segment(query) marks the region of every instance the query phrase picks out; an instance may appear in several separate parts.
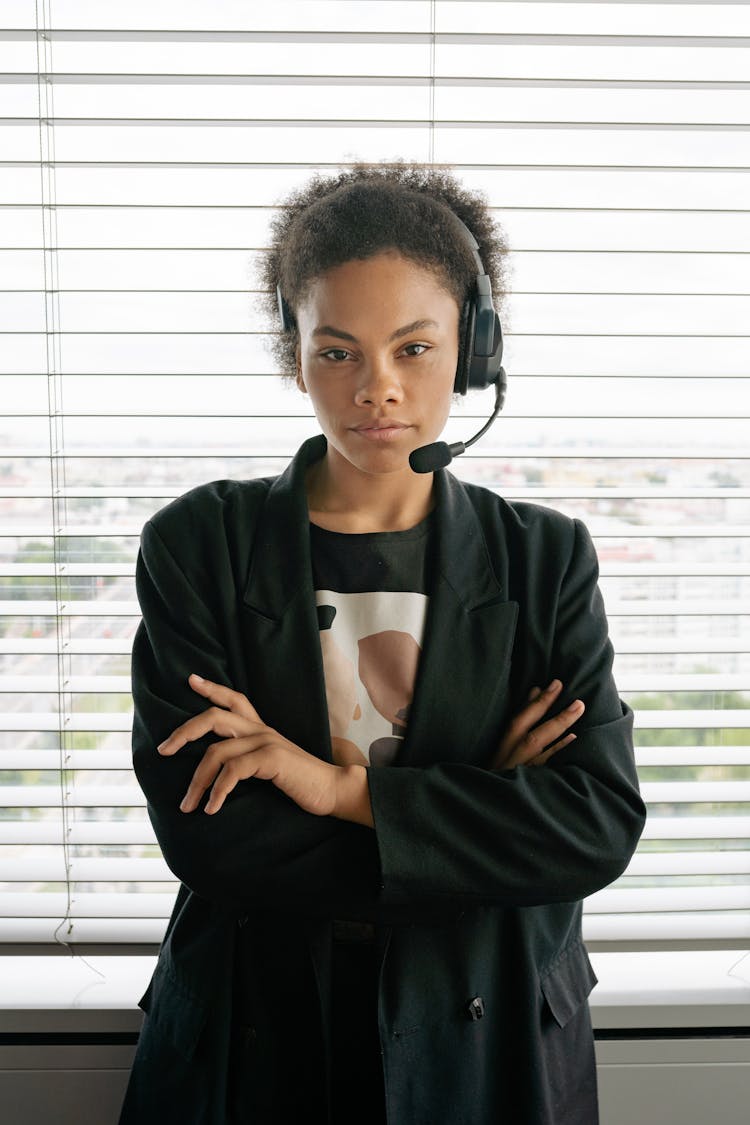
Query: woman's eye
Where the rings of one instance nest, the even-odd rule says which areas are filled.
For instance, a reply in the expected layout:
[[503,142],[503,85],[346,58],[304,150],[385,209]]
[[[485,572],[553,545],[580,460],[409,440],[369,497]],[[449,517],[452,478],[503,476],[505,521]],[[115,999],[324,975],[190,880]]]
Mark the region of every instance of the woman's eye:
[[404,351],[407,355],[416,357],[425,353],[428,349],[427,345],[419,343],[405,345]]
[[336,362],[341,362],[347,359],[349,355],[348,350],[337,348],[331,348],[321,353],[324,358],[330,359]]

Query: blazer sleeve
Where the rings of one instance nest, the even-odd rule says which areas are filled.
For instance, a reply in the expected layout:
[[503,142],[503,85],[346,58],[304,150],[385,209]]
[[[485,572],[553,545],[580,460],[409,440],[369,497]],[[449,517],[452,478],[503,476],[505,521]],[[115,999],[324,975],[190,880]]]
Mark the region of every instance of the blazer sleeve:
[[560,583],[553,620],[547,626],[550,673],[563,681],[565,696],[560,708],[580,697],[587,709],[575,728],[577,739],[542,766],[493,771],[469,764],[445,762],[425,767],[369,769],[368,778],[382,872],[383,902],[445,901],[524,906],[579,900],[613,881],[625,868],[641,835],[646,810],[639,795],[632,743],[632,712],[619,699],[611,672],[613,656],[598,579],[596,554],[588,532],[580,521],[570,521],[573,543],[562,556],[569,560],[560,578],[555,579],[556,561],[550,556],[547,581]]
[[209,744],[217,739],[213,733],[186,746],[173,757],[162,758],[155,747],[177,726],[206,708],[206,701],[192,691],[186,680],[191,671],[232,687],[230,663],[219,620],[208,595],[199,593],[150,521],[143,529],[136,571],[136,585],[142,616],[132,651],[132,687],[134,700],[133,753],[135,773],[146,796],[150,819],[168,866],[187,887],[199,895],[240,912],[266,908],[326,916],[368,916],[380,887],[378,859],[373,830],[358,825],[305,812],[272,784],[254,779],[240,782],[217,817],[208,817],[200,810],[186,815],[178,809],[193,773]]

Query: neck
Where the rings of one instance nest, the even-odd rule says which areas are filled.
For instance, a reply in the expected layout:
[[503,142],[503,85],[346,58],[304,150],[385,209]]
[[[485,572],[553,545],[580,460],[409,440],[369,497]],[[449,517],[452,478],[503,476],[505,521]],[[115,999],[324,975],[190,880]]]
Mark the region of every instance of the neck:
[[328,454],[310,467],[306,470],[306,489],[311,521],[330,530],[349,531],[357,533],[406,530],[421,522],[434,507],[433,492],[433,474],[415,474],[408,467],[403,471],[380,475],[357,473],[351,474],[339,472]]

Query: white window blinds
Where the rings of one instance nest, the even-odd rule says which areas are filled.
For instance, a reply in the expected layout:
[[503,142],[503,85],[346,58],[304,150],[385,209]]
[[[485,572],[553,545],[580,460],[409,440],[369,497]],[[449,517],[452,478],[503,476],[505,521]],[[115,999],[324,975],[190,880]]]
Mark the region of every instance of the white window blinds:
[[[271,366],[253,297],[256,263],[277,199],[319,167],[397,157],[454,164],[465,183],[484,190],[510,238],[513,270],[507,321],[508,401],[500,422],[453,469],[509,497],[536,500],[584,519],[597,542],[622,694],[636,709],[637,756],[651,817],[629,873],[586,903],[586,935],[590,941],[747,943],[750,933],[750,528],[749,175],[750,9],[744,4],[501,2],[143,2],[104,5],[75,0],[5,0],[0,13],[0,860],[0,938],[9,941],[159,941],[176,888],[156,845],[130,765],[129,651],[138,616],[132,572],[142,523],[170,498],[205,480],[279,473],[302,439],[318,431],[305,399],[282,388]],[[448,424],[448,441],[473,433],[492,403],[473,395]]]

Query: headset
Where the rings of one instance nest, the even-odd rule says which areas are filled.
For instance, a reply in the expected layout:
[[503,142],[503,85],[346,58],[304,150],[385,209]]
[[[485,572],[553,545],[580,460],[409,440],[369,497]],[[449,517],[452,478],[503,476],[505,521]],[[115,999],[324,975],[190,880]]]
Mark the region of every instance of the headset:
[[459,359],[454,387],[454,392],[464,396],[469,389],[485,389],[492,384],[503,383],[503,396],[508,382],[502,364],[503,338],[500,320],[493,304],[490,278],[486,273],[479,254],[479,247],[472,233],[459,217],[451,210],[450,217],[473,255],[477,269],[473,293],[469,295],[463,306],[460,323],[463,329],[459,350]]
[[[457,215],[445,207],[475,261],[477,272],[472,291],[464,303],[459,320],[459,353],[453,392],[463,396],[471,389],[485,389],[493,384],[496,390],[494,411],[489,420],[478,433],[465,442],[451,443],[438,442],[416,449],[410,454],[409,461],[413,471],[423,473],[445,467],[456,456],[460,455],[486,432],[498,416],[504,404],[507,385],[507,376],[502,365],[503,339],[501,323],[493,303],[490,278],[486,273],[480,257],[478,243],[469,229]],[[276,292],[282,331],[291,331],[295,325],[293,314],[277,283]]]

